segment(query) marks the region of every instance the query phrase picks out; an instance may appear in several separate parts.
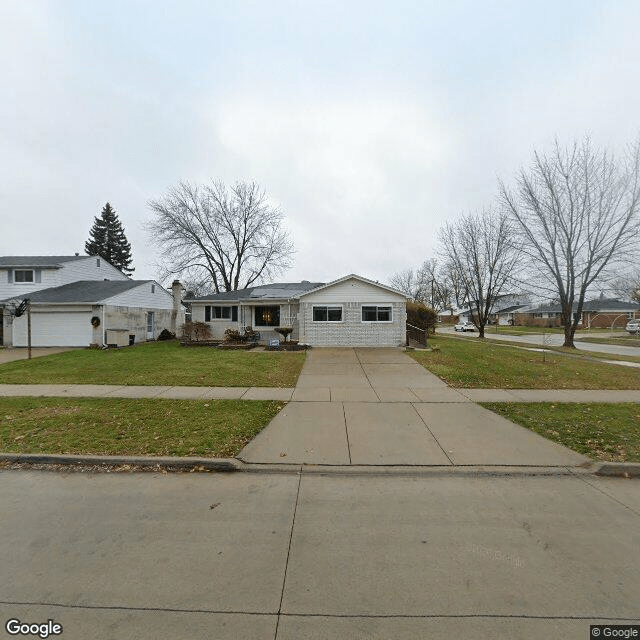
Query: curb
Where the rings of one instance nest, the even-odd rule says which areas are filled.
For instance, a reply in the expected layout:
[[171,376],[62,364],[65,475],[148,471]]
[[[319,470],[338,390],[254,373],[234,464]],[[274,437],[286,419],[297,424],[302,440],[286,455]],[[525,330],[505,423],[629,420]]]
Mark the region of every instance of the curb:
[[221,471],[229,472],[237,470],[237,462],[233,459],[186,457],[160,457],[138,456],[108,456],[86,455],[46,454],[0,454],[0,462],[36,464],[42,464],[78,466],[83,465],[124,466],[169,468],[189,469],[196,468],[204,470]]
[[326,475],[403,476],[441,477],[446,476],[485,477],[594,475],[610,477],[640,477],[640,463],[593,462],[575,467],[565,466],[463,465],[343,465],[250,463],[232,458],[125,456],[68,455],[64,454],[0,454],[0,462],[43,465],[92,466],[119,467],[123,466],[172,470],[187,470],[229,472]]
[[610,462],[603,462],[601,463],[596,463],[592,473],[599,476],[616,477],[623,477],[627,478],[634,477],[640,477],[640,463]]

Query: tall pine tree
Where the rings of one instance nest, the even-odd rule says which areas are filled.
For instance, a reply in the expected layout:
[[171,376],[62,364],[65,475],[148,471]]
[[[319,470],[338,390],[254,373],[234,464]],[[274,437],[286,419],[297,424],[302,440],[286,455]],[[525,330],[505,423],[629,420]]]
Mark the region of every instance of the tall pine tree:
[[108,201],[102,210],[100,217],[96,216],[90,232],[89,239],[85,244],[85,252],[89,255],[100,256],[117,268],[124,274],[130,276],[134,270],[131,266],[132,261],[131,246],[126,237],[121,222]]

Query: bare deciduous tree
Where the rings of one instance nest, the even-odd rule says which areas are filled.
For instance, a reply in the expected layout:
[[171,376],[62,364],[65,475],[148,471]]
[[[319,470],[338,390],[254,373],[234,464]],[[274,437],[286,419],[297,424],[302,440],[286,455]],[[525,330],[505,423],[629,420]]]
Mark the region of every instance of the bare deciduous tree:
[[425,293],[424,288],[424,283],[421,278],[420,274],[420,270],[414,271],[411,267],[393,275],[389,282],[391,286],[401,292],[410,297],[415,301],[420,303],[424,302]]
[[615,279],[611,286],[611,290],[613,294],[623,299],[628,299],[640,303],[640,270],[636,270]]
[[451,291],[448,284],[441,273],[436,258],[424,260],[421,267],[415,270],[407,269],[397,273],[391,278],[390,285],[401,291],[412,298],[416,302],[424,304],[437,311],[441,311],[451,306]]
[[487,210],[480,214],[464,216],[454,224],[447,224],[440,232],[439,237],[441,244],[443,257],[454,279],[459,282],[472,311],[472,320],[478,329],[480,338],[484,338],[484,331],[494,304],[513,280],[520,249],[512,243],[513,231],[506,212],[498,212]]
[[638,211],[640,200],[640,144],[631,147],[623,161],[619,162],[605,150],[594,150],[589,140],[585,139],[564,150],[556,141],[554,150],[548,155],[535,153],[531,168],[518,172],[514,192],[501,183],[501,198],[514,218],[526,254],[530,260],[530,279],[537,288],[545,290],[560,302],[565,335],[564,347],[574,347],[574,335],[580,319],[586,294],[592,284],[621,262],[630,263],[632,254],[638,249],[639,235]]
[[289,266],[294,252],[292,244],[283,228],[283,216],[280,210],[269,203],[264,191],[255,183],[238,182],[229,189],[220,181],[208,185],[196,186],[183,182],[169,189],[163,197],[148,203],[155,217],[146,225],[155,243],[162,249],[166,272],[164,276],[179,275],[188,280],[201,283],[204,275],[210,278],[215,292],[230,291],[248,287],[280,272]]

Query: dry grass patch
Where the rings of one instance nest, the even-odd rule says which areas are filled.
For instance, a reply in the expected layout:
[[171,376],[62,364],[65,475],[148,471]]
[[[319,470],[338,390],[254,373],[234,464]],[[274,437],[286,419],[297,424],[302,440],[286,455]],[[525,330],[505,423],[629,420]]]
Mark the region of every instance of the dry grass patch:
[[233,457],[270,422],[286,403],[280,402],[228,400],[208,400],[204,401],[156,399],[136,399],[0,398],[0,452],[7,453],[180,456]]

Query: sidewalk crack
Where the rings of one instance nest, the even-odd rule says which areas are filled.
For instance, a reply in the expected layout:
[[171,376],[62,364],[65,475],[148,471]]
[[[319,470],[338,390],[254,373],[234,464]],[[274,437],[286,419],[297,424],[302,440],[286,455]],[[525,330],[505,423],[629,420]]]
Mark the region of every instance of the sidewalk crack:
[[417,410],[413,402],[412,401],[411,405],[413,409],[429,433],[434,439],[441,450],[446,457],[449,462],[452,466],[456,466],[452,459],[450,458],[448,454],[442,446],[439,441],[429,427],[425,420]]

